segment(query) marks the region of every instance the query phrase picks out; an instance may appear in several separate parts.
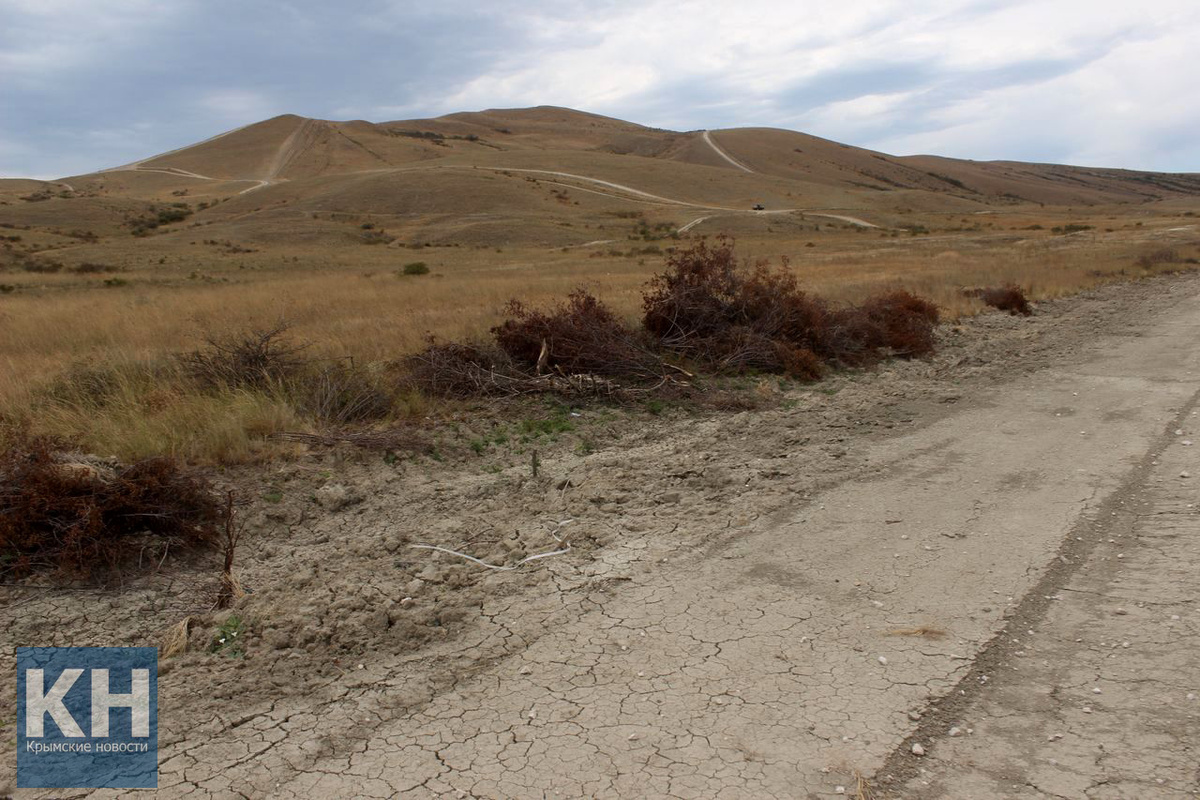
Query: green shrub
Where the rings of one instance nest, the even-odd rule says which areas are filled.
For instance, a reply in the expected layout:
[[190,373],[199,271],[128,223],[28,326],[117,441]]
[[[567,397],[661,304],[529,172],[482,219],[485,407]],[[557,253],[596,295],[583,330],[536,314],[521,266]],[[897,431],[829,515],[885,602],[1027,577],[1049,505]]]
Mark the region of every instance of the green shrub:
[[405,275],[421,275],[428,274],[430,270],[427,264],[421,260],[416,262],[411,262],[404,265],[402,272]]

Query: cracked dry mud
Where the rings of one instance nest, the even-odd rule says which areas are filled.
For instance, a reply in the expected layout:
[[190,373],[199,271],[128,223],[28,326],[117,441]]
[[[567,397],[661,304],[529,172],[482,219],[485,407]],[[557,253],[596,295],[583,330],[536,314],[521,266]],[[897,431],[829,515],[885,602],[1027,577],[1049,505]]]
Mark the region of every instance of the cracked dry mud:
[[[1032,321],[992,314],[943,331],[940,356],[792,392],[790,408],[630,426],[595,455],[547,454],[539,480],[517,465],[493,475],[412,463],[396,468],[353,457],[312,467],[286,466],[276,477],[296,499],[257,511],[238,574],[254,591],[237,609],[249,626],[244,660],[203,652],[220,618],[204,613],[200,599],[212,574],[186,564],[109,593],[6,589],[7,639],[14,644],[142,644],[187,614],[198,614],[191,652],[169,662],[160,683],[161,795],[192,797],[835,797],[863,775],[879,795],[923,798],[1196,796],[1200,695],[1197,489],[1196,448],[1182,444],[1200,433],[1200,279],[1181,277],[1108,288],[1044,306]],[[510,563],[556,546],[550,530],[564,519],[572,551],[501,574],[408,544],[431,543]],[[365,500],[332,514],[303,500],[320,482],[323,468]],[[0,766],[0,784],[12,782],[12,758]]]

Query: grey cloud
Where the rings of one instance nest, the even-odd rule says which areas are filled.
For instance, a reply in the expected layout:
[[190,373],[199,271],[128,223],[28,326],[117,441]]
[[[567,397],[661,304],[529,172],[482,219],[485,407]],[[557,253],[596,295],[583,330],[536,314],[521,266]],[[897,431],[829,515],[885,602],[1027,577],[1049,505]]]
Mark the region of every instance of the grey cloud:
[[[348,10],[313,0],[270,0],[260,3],[186,0],[137,12],[139,0],[127,0],[122,18],[72,31],[68,22],[8,7],[0,33],[0,62],[7,72],[0,89],[0,175],[60,176],[110,166],[183,145],[282,111],[325,118],[422,116],[453,111],[446,101],[478,78],[530,74],[513,97],[496,96],[488,105],[549,102],[573,106],[570,85],[553,97],[538,97],[538,70],[551,59],[608,52],[610,44],[647,34],[646,63],[659,63],[655,79],[623,89],[586,109],[646,124],[681,129],[751,125],[790,127],[864,146],[886,149],[888,145],[966,155],[1050,161],[1095,151],[1095,119],[1105,119],[1104,101],[1092,99],[1090,122],[1082,122],[1073,108],[1052,108],[1036,127],[1025,120],[996,119],[997,135],[964,134],[960,110],[1003,97],[1020,112],[1019,97],[1043,85],[1085,74],[1118,48],[1172,34],[1150,21],[1063,31],[1061,54],[1043,49],[967,67],[939,51],[904,52],[903,37],[929,29],[951,41],[988,43],[992,19],[1015,8],[1008,0],[977,0],[943,11],[943,3],[884,4],[838,42],[817,28],[798,30],[789,38],[799,54],[818,53],[826,66],[798,77],[750,44],[726,45],[718,28],[708,41],[683,41],[674,35],[673,19],[691,6],[585,0],[411,3],[398,0],[369,0]],[[1117,164],[1183,170],[1200,168],[1189,129],[1152,107],[1120,119],[1132,144],[1111,153]],[[860,119],[837,116],[838,105],[867,95],[905,95],[903,104]],[[707,46],[736,56],[730,70],[704,66]],[[635,10],[654,30],[623,28]],[[1186,107],[1200,106],[1194,92],[1183,91],[1176,101]],[[205,99],[214,97],[246,98],[221,109]],[[1025,4],[1035,19],[1049,4]],[[866,60],[849,56],[865,49],[872,54]],[[963,152],[983,142],[988,152]]]

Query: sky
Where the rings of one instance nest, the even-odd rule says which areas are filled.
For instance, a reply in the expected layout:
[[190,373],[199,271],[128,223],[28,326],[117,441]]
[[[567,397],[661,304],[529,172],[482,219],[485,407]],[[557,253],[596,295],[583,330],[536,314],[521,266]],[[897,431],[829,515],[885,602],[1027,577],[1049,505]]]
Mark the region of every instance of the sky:
[[937,0],[806,0],[732,3],[728,0],[541,0],[522,2],[359,0],[344,7],[316,0],[0,0],[0,177],[63,177],[127,163],[282,113],[329,119],[398,120],[489,108],[559,105],[678,131],[746,126],[782,127],[899,155],[927,153],[974,159],[1008,159],[1200,173],[1200,93],[1195,84],[1200,7],[1198,0]]

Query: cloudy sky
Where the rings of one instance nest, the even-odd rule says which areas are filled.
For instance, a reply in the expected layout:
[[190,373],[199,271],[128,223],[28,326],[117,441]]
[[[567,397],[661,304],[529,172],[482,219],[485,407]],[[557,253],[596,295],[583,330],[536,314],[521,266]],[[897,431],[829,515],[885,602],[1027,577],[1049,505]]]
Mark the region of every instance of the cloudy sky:
[[928,153],[983,159],[1012,159],[1200,172],[1200,93],[1195,82],[1200,5],[1196,0],[859,0],[806,0],[732,3],[727,0],[541,0],[522,2],[360,0],[344,10],[319,0],[0,0],[0,176],[62,177],[135,160],[281,113],[332,119],[392,120],[495,107],[561,105],[679,130],[755,125],[783,127],[897,154]]

